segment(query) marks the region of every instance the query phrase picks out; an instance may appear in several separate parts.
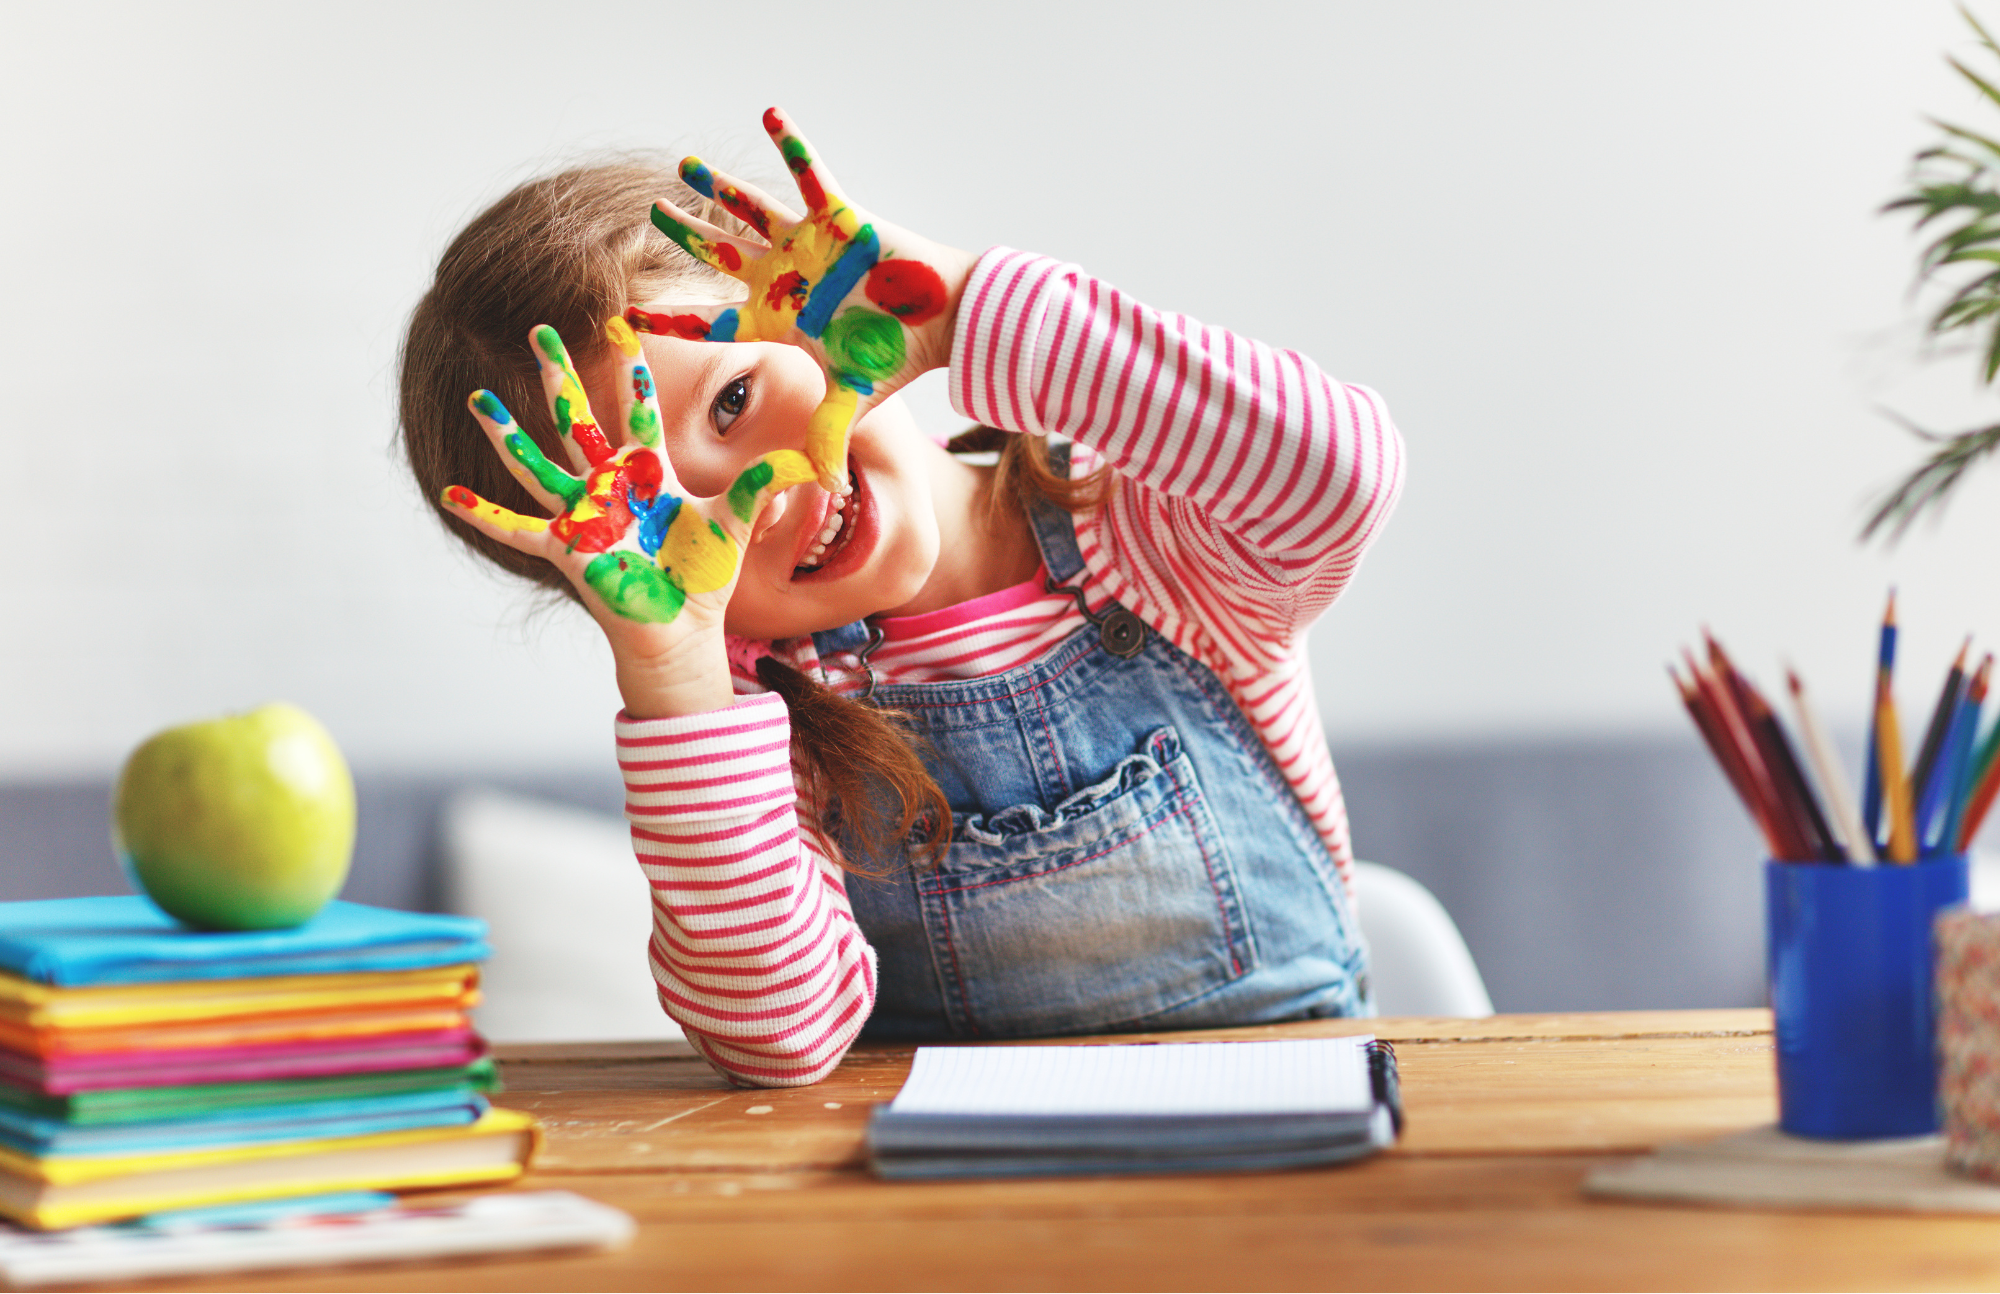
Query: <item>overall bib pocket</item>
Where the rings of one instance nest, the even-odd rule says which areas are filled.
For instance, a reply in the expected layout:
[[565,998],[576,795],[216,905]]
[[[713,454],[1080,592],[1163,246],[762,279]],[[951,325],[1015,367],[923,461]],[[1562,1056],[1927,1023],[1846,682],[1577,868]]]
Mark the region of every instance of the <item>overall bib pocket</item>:
[[1016,1036],[1128,1028],[1234,982],[1257,967],[1257,954],[1229,853],[1175,730],[1164,726],[1152,732],[1104,778],[1048,809],[1031,803],[954,819],[953,840],[938,872],[916,874],[917,896],[936,962],[946,1013],[960,1036]]

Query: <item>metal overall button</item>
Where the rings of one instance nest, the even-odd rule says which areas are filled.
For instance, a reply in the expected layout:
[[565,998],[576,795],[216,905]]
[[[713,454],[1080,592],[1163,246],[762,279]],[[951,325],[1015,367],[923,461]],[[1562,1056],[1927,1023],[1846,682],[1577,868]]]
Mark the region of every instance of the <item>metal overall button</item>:
[[1143,621],[1130,610],[1115,604],[1103,615],[1093,614],[1089,609],[1080,585],[1059,586],[1051,576],[1045,583],[1046,590],[1053,593],[1067,593],[1073,597],[1081,614],[1099,630],[1101,642],[1105,649],[1121,659],[1132,659],[1144,649],[1147,639],[1147,629]]

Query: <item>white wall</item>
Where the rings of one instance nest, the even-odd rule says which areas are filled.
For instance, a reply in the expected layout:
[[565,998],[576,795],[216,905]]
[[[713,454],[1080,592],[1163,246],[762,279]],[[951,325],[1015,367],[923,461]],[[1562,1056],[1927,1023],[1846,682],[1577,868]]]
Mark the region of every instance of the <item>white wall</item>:
[[1976,113],[1939,56],[1969,43],[1945,0],[1295,4],[703,5],[653,3],[7,6],[0,342],[16,394],[4,435],[16,559],[0,571],[0,777],[105,771],[152,728],[282,695],[319,712],[368,767],[491,767],[604,760],[615,701],[605,654],[579,616],[527,617],[522,597],[462,559],[420,508],[391,451],[394,357],[401,323],[449,234],[511,182],[591,147],[655,144],[759,156],[758,111],[777,100],[797,114],[857,200],[898,222],[973,249],[1002,241],[1073,259],[1148,300],[1287,345],[1385,393],[1411,445],[1409,493],[1351,596],[1314,635],[1325,709],[1344,736],[1468,735],[1680,724],[1659,664],[1706,619],[1760,666],[1788,648],[1840,714],[1857,716],[1882,589],[1901,582],[1911,663],[1927,682],[1961,631],[2000,635],[1995,474],[1970,488],[1944,527],[1885,557],[1852,542],[1867,499],[1912,455],[1877,403],[1951,421],[1976,415],[1965,363],[1913,376],[1906,222],[1874,215],[1929,132],[1919,112]]

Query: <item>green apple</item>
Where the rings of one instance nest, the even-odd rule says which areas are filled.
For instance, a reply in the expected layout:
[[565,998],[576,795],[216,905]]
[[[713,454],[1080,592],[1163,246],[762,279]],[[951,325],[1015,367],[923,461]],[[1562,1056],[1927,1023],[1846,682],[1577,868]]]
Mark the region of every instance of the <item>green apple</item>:
[[247,713],[169,729],[150,737],[127,759],[114,795],[114,842],[132,875],[162,910],[191,926],[227,930],[280,929],[305,923],[339,891],[349,870],[356,828],[356,800],[350,771],[329,732],[304,709],[273,703]]

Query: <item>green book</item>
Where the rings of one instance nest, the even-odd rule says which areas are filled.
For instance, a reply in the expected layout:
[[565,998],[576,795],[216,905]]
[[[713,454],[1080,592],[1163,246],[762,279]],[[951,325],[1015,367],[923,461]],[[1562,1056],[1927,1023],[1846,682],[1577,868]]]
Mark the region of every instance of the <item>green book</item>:
[[500,1088],[495,1064],[489,1057],[464,1066],[348,1074],[283,1080],[85,1091],[64,1095],[45,1095],[0,1083],[0,1106],[79,1125],[103,1125],[194,1117],[237,1109],[468,1087],[490,1094]]

